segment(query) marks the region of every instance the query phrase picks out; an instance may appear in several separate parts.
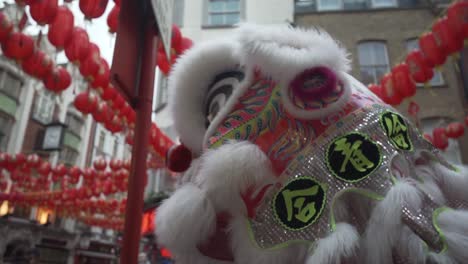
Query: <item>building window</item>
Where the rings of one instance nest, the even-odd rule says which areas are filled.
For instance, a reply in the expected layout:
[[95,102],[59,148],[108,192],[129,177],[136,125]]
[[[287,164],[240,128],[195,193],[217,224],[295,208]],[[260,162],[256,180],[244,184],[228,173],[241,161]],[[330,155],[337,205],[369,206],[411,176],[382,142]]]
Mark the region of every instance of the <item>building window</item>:
[[0,91],[7,95],[8,96],[18,101],[21,91],[22,82],[20,78],[19,78],[15,75],[7,71],[2,71],[4,72],[0,72],[0,75],[2,82],[0,86]]
[[119,142],[117,137],[114,138],[113,152],[113,156],[114,158],[117,157],[118,148]]
[[13,118],[6,114],[2,112],[0,112],[0,151],[2,152],[6,152],[9,140],[14,122]]
[[[435,117],[431,118],[426,118],[421,120],[421,124],[423,132],[432,135],[433,130],[438,127],[445,127],[454,120],[449,118],[441,117]],[[449,144],[446,150],[440,153],[449,161],[454,164],[462,164],[460,149],[458,140],[454,139],[448,139]]]
[[[429,83],[432,86],[439,86],[444,85],[444,82],[441,71],[434,69],[434,76]],[[406,48],[408,52],[408,53],[416,49],[419,49],[419,45],[417,37],[406,41]]]
[[372,0],[372,7],[375,8],[395,7],[397,3],[396,4],[396,0]]
[[318,12],[319,11],[325,11],[336,10],[340,10],[343,8],[342,1],[343,0],[318,0],[317,5]]
[[33,118],[43,124],[47,124],[51,122],[53,118],[54,111],[55,105],[55,95],[50,92],[45,90],[41,90],[43,91],[38,92],[35,99]]
[[65,164],[69,166],[77,165],[76,164],[79,153],[75,150],[69,147],[65,146],[61,149],[59,156],[59,160]]
[[174,0],[173,13],[173,23],[180,27],[184,26],[183,25],[184,13],[184,1],[186,0]]
[[381,77],[385,74],[390,71],[389,62],[386,45],[384,42],[378,41],[369,41],[367,42],[363,42],[358,45],[358,56],[359,60],[360,68],[361,81],[365,84],[376,83],[380,82]]
[[81,137],[81,133],[84,121],[80,117],[75,114],[69,112],[67,115],[66,122],[65,122],[67,125],[67,131],[79,137]]
[[240,11],[241,7],[240,4],[240,0],[208,0],[208,25],[232,25],[238,23],[240,20]]

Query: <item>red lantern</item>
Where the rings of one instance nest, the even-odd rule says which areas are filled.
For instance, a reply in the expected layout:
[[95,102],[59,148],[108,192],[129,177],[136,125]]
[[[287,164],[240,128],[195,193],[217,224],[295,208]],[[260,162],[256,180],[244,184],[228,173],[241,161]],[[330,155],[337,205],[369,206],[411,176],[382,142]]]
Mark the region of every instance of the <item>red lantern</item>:
[[416,93],[416,85],[412,80],[410,77],[410,73],[409,68],[405,63],[400,63],[392,69],[392,73],[393,83],[398,92],[403,98],[408,97],[414,96]]
[[23,60],[33,55],[34,51],[34,40],[29,36],[20,32],[16,32],[9,35],[9,38],[4,41],[3,46],[3,51],[6,56],[13,59],[19,60]]
[[418,50],[415,50],[408,54],[408,55],[406,59],[406,63],[408,66],[410,73],[411,76],[414,81],[418,83],[424,83],[432,79],[434,74],[432,69],[427,65],[422,53]]
[[3,43],[9,36],[13,29],[13,25],[8,19],[6,15],[2,12],[0,12],[0,42]]
[[433,140],[432,142],[435,147],[439,149],[444,150],[448,147],[449,144],[445,128],[439,127],[440,128],[435,128],[433,131]]
[[105,170],[107,166],[107,165],[106,161],[102,158],[99,158],[93,162],[93,165],[96,170],[101,171]]
[[71,39],[74,26],[74,17],[72,12],[68,8],[64,6],[60,6],[58,9],[57,14],[53,22],[49,26],[48,35],[48,39],[55,47],[62,50]]
[[124,105],[125,101],[121,95],[120,94],[116,94],[115,98],[112,101],[112,108],[120,112]]
[[119,116],[115,115],[110,121],[105,123],[104,125],[106,129],[113,133],[116,133],[122,131],[123,127],[122,126],[121,120],[120,120]]
[[109,28],[109,32],[111,33],[115,33],[117,30],[119,19],[120,6],[119,5],[115,5],[112,9],[107,18],[107,23]]
[[29,154],[27,158],[27,162],[28,166],[33,167],[31,168],[36,168],[41,164],[41,160],[39,156],[36,154]]
[[105,59],[101,58],[99,58],[99,66],[98,70],[93,77],[93,81],[91,84],[92,87],[96,89],[102,89],[102,87],[108,87],[109,83],[110,71],[109,65]]
[[65,46],[65,53],[68,59],[75,64],[85,60],[89,54],[90,48],[89,36],[85,30],[79,27],[75,27],[72,32],[71,38]]
[[98,106],[94,112],[92,114],[96,122],[105,123],[109,121],[112,117],[111,115],[110,108],[108,107],[106,102],[100,102],[98,105]]
[[90,20],[94,18],[97,18],[103,15],[107,6],[108,0],[79,0],[79,5],[80,9],[85,16],[85,19]]
[[120,161],[122,160],[112,159],[109,164],[110,168],[114,171],[118,171],[117,170],[121,169],[122,165],[122,161]]
[[435,66],[444,65],[447,55],[447,51],[442,48],[440,41],[439,44],[432,32],[428,32],[424,34],[419,38],[419,45],[422,52],[423,52],[426,63],[429,67],[434,68]]
[[86,168],[83,172],[83,177],[84,175],[85,180],[89,181],[93,180],[96,176],[96,171],[94,169],[90,168]]
[[101,96],[102,99],[108,102],[112,103],[112,101],[117,95],[117,93],[115,89],[112,84],[109,84],[109,86],[103,90],[103,92]]
[[80,62],[80,66],[79,68],[80,72],[83,76],[84,77],[89,80],[93,80],[94,76],[98,71],[100,67],[100,52],[99,48],[96,44],[92,43],[90,43],[89,51],[88,55],[85,60],[81,61]]
[[454,29],[450,27],[447,17],[444,17],[437,20],[437,22],[433,25],[432,30],[434,36],[442,49],[446,51],[449,55],[456,52],[463,50],[463,38],[461,35],[457,35]]
[[451,28],[454,29],[456,34],[464,38],[468,38],[468,2],[466,1],[459,1],[455,3],[451,5],[450,5],[447,11],[448,22],[449,22]]
[[98,103],[97,98],[95,95],[88,92],[82,92],[75,97],[74,104],[77,110],[85,114],[87,114],[91,113],[95,111]]
[[0,192],[6,192],[6,190],[8,186],[8,182],[6,180],[2,179],[1,181],[0,179]]
[[134,135],[133,131],[129,131],[126,136],[125,138],[125,142],[130,145],[132,146],[134,142]]
[[22,61],[22,69],[28,74],[37,78],[42,79],[46,78],[52,71],[53,67],[53,62],[52,60],[47,54],[40,50],[36,50],[33,55],[26,59]]
[[387,103],[393,105],[399,105],[401,102],[403,98],[402,96],[396,88],[393,82],[393,78],[391,73],[386,75],[382,78],[381,82],[382,90],[382,100]]
[[57,93],[61,92],[65,90],[70,86],[71,82],[71,77],[68,71],[62,67],[58,67],[54,68],[50,74],[48,75],[44,81],[45,87],[49,90],[53,92]]
[[464,135],[464,125],[459,122],[453,122],[449,124],[446,129],[446,134],[448,138],[458,138]]
[[43,162],[39,167],[38,170],[37,170],[39,174],[46,177],[51,171],[51,167],[50,163],[46,161],[47,162]]
[[58,8],[58,0],[40,0],[30,4],[30,12],[31,16],[38,24],[42,25],[49,24],[53,22],[57,14]]
[[67,175],[67,167],[65,165],[61,164],[58,165],[58,166],[53,169],[53,174],[55,174],[61,177],[63,177],[66,173]]
[[72,184],[77,184],[79,180],[79,178],[82,173],[81,169],[79,167],[75,166],[74,165],[71,169],[70,167],[69,173],[70,179]]

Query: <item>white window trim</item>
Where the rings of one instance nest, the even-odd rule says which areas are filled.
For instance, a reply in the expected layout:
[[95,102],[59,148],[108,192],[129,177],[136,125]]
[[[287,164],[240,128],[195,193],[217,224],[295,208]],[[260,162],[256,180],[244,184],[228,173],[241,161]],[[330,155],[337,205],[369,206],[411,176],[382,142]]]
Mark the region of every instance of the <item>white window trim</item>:
[[391,4],[389,5],[385,5],[384,3],[384,5],[376,3],[376,0],[371,0],[371,8],[390,8],[397,7],[397,1],[395,0],[390,0],[391,2]]
[[[235,25],[236,24],[213,24],[209,23],[209,0],[204,0],[203,3],[203,14],[202,27],[231,27]],[[239,0],[239,18],[240,22],[245,19],[245,15],[246,5],[245,0]]]
[[322,3],[322,1],[328,1],[326,0],[317,0],[316,5],[317,3],[317,11],[335,11],[344,10],[344,5],[342,0],[339,0],[339,6],[335,9],[324,9]]
[[[358,54],[359,52],[359,45],[369,43],[380,43],[384,45],[385,51],[385,57],[387,64],[387,72],[390,72],[391,67],[390,66],[390,61],[389,57],[388,52],[387,42],[383,41],[375,40],[371,40],[369,41],[363,41],[359,43],[358,44]],[[359,53],[358,56],[359,70],[361,70],[361,67],[363,66],[367,67],[374,66],[376,65],[362,65],[360,61],[359,60]],[[380,81],[376,76],[372,76],[374,77],[374,83],[379,83]]]

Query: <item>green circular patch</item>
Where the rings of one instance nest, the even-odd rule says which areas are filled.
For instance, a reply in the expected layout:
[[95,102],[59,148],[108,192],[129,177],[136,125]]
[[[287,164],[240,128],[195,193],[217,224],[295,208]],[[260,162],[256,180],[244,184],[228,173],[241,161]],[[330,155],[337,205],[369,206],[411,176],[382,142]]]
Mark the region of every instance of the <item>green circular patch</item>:
[[325,188],[319,183],[313,179],[308,177],[301,177],[291,181],[280,190],[275,196],[273,200],[273,208],[276,217],[280,224],[290,230],[300,230],[306,228],[317,220],[320,216],[326,203],[325,201],[326,197]]
[[364,179],[380,167],[382,160],[382,155],[380,149],[377,144],[365,135],[359,133],[353,132],[340,137],[339,137],[332,141],[327,150],[326,157],[326,162],[329,169],[334,176],[344,181],[351,182],[357,182]]
[[410,137],[409,132],[409,128],[407,124],[402,116],[396,113],[389,111],[387,111],[380,115],[380,123],[391,143],[397,148],[401,150],[412,151],[413,147]]

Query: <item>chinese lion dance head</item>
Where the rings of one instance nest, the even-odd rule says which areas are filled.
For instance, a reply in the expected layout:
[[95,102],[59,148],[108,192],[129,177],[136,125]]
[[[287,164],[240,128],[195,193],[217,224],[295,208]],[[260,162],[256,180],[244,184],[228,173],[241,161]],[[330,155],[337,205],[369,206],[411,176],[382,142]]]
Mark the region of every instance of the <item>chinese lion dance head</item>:
[[367,88],[348,74],[349,64],[346,51],[325,32],[318,30],[304,30],[287,27],[267,27],[243,25],[229,38],[197,45],[182,56],[171,73],[169,82],[170,102],[176,129],[183,144],[189,148],[195,158],[183,177],[182,184],[157,210],[156,235],[160,244],[171,250],[177,263],[298,263],[317,264],[340,263],[468,263],[468,176],[465,169],[445,162],[438,152],[405,117],[373,95]]

